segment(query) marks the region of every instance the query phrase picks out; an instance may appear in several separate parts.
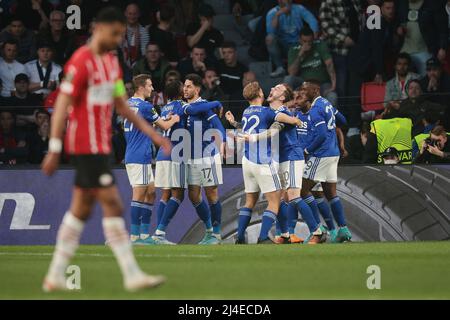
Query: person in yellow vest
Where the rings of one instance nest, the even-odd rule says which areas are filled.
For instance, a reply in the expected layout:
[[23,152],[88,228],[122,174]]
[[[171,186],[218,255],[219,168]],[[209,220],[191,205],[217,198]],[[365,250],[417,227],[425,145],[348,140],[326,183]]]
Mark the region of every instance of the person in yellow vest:
[[415,162],[418,163],[436,164],[437,163],[450,163],[450,134],[446,132],[445,128],[442,126],[436,126],[429,135],[429,137],[424,140],[422,145],[420,149],[420,154],[416,157]]
[[408,164],[412,163],[412,137],[411,133],[412,123],[411,119],[407,118],[394,118],[392,119],[382,119],[376,120],[371,123],[371,132],[375,134],[377,138],[377,149],[378,157],[377,161],[379,164],[383,163],[382,155],[388,147],[394,147],[398,152],[398,156],[400,164]]

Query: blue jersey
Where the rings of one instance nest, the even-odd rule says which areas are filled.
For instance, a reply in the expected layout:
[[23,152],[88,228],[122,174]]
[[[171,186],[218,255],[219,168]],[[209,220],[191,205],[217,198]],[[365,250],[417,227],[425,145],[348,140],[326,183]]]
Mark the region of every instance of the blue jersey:
[[[187,116],[184,111],[184,107],[186,106],[186,103],[180,100],[175,100],[168,103],[168,104],[161,108],[161,118],[165,120],[169,117],[169,114],[176,115],[180,116],[180,121],[172,126],[172,127],[165,131],[163,135],[172,141],[172,135],[177,129],[184,130],[186,126]],[[162,148],[160,148],[157,154],[156,161],[171,161],[171,155],[165,155]],[[172,143],[173,148],[179,144],[183,139],[175,139]],[[180,153],[180,157],[182,157],[182,150]]]
[[298,111],[296,115],[302,122],[301,126],[297,127],[297,132],[299,140],[299,144],[303,150],[310,144],[311,140],[311,133],[309,132],[311,129],[311,122],[310,118],[309,111],[306,113],[301,112],[303,111]]
[[[152,142],[150,138],[142,132],[136,128],[135,128],[133,124],[126,119],[124,122],[124,132],[127,145],[125,155],[125,163],[127,164],[131,163],[138,164],[150,164],[152,159],[152,150],[151,146]],[[143,117],[146,120],[151,123],[157,122],[160,118],[152,104],[139,98],[132,97],[128,101],[131,110]]]
[[[211,110],[206,112],[197,114],[188,114],[186,122],[186,127],[189,132],[191,141],[191,159],[199,159],[213,156],[219,153],[213,134],[214,132],[209,129],[218,129],[221,133],[224,139],[226,139],[225,135],[225,131],[216,113]],[[207,103],[207,100],[200,98],[195,101],[191,104]],[[190,104],[187,104],[183,107],[186,114]]]
[[[242,118],[243,128],[243,132],[247,134],[258,134],[268,130],[275,120],[276,114],[270,107],[258,106],[250,106],[244,110]],[[266,139],[255,142],[245,142],[245,157],[250,161],[257,164],[270,163],[272,160],[272,156],[270,139]]]
[[[288,161],[304,160],[303,150],[300,145],[297,132],[297,127],[293,125],[284,124],[284,129],[280,132],[279,137],[279,161],[280,163]],[[276,114],[283,113],[289,116],[293,116],[291,112],[287,108],[283,106],[276,111]]]
[[319,97],[314,100],[310,112],[311,129],[310,127],[311,137],[308,145],[306,148],[307,152],[312,156],[320,158],[329,157],[340,156],[340,152],[336,134],[336,114],[339,112],[333,107],[329,101],[322,97]]

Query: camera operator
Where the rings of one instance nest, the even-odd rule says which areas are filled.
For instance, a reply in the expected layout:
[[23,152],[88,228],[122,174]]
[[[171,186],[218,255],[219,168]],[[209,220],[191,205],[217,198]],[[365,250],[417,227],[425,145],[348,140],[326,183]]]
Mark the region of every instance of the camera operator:
[[420,150],[420,153],[414,162],[418,163],[426,163],[430,164],[441,163],[450,163],[450,147],[449,134],[445,130],[443,126],[437,126],[430,132],[430,136],[424,142]]

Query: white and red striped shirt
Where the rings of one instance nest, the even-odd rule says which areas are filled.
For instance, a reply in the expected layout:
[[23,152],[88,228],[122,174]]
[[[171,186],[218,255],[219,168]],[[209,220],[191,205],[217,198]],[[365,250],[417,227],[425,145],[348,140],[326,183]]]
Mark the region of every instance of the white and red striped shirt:
[[111,143],[111,123],[114,101],[114,91],[116,82],[122,78],[122,72],[117,57],[109,53],[101,56],[96,54],[87,46],[83,46],[76,51],[66,65],[64,70],[65,78],[60,88],[60,91],[73,97],[73,105],[70,110],[68,126],[65,138],[65,149],[68,154],[76,155],[95,154],[108,154],[112,152]]

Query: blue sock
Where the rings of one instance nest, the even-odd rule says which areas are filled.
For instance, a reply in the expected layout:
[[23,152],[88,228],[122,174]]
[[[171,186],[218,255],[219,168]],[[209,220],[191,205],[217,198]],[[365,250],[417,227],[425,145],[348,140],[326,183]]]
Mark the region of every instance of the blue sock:
[[263,215],[261,229],[259,237],[260,242],[269,238],[268,234],[274,223],[277,219],[277,215],[271,211],[267,210],[263,213]]
[[164,202],[166,201],[160,200],[157,211],[157,225],[159,225],[162,219],[166,205],[168,203]]
[[278,218],[275,225],[275,235],[277,236],[281,236],[281,232],[282,234],[280,224]]
[[244,241],[245,239],[245,232],[251,220],[252,210],[253,209],[245,208],[245,207],[240,209],[239,215],[238,226],[238,232],[237,236],[240,241]]
[[339,227],[343,227],[346,226],[346,222],[343,207],[339,197],[335,197],[329,202],[330,204],[331,210],[336,221]]
[[131,204],[131,229],[130,231],[131,235],[135,236],[139,236],[140,234],[141,214],[141,210],[140,203],[136,201],[132,201]]
[[213,233],[216,234],[220,234],[221,232],[221,225],[222,207],[220,201],[215,202],[217,203],[210,204],[211,219],[213,228]]
[[149,235],[150,233],[150,224],[153,207],[153,204],[145,203],[141,203],[141,220],[140,233],[142,234]]
[[313,215],[315,219],[318,224],[321,222],[319,214],[319,209],[316,201],[314,197],[314,196],[311,195],[304,199],[304,200],[306,204],[308,204],[311,209]]
[[329,230],[334,230],[335,228],[335,226],[332,215],[331,214],[330,209],[324,198],[317,198],[316,200],[318,208],[322,217],[324,220]]
[[212,229],[211,214],[208,206],[204,200],[197,204],[194,204],[195,209],[199,217],[204,223],[207,230],[208,230]]
[[288,227],[290,235],[295,233],[295,228],[297,223],[298,217],[298,212],[295,206],[291,203],[289,203],[288,212]]
[[316,231],[319,225],[314,217],[313,213],[311,209],[305,202],[302,198],[298,198],[291,201],[291,202],[296,208],[301,215],[308,227],[310,232],[312,232]]
[[165,232],[166,229],[172,218],[173,218],[177,211],[180,205],[180,201],[178,199],[171,197],[173,198],[170,198],[165,207],[163,215],[157,229],[159,231]]
[[288,205],[285,201],[281,201],[280,208],[279,212],[277,216],[277,220],[279,223],[281,233],[283,234],[288,232]]

